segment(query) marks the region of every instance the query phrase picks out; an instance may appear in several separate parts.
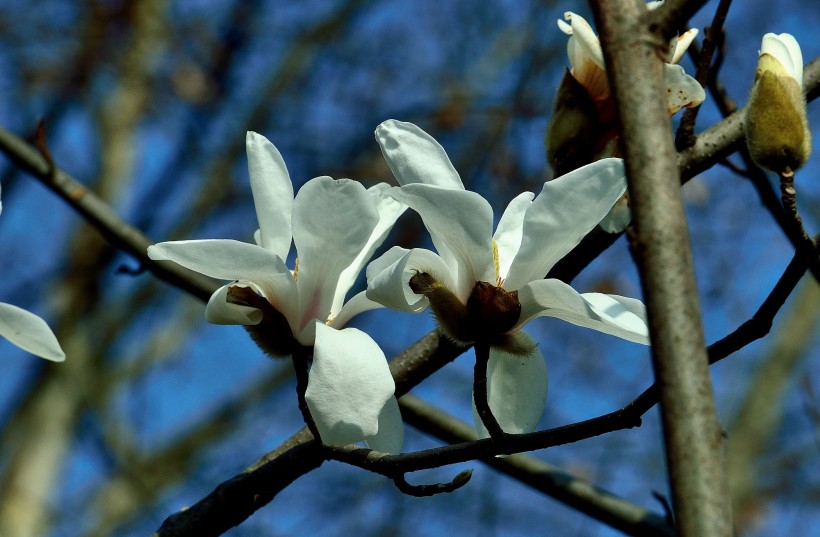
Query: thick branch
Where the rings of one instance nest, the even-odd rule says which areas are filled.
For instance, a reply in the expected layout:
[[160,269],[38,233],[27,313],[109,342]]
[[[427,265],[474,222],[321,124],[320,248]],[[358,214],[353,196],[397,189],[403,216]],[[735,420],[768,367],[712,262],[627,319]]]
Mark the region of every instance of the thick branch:
[[676,162],[676,153],[670,131],[662,69],[667,36],[651,32],[643,3],[600,0],[595,9],[604,50],[610,84],[613,88],[622,131],[630,197],[636,226],[637,256],[649,319],[654,370],[659,390],[667,460],[677,524],[682,537],[704,536],[727,537],[733,533],[723,457],[721,430],[717,420],[701,322],[701,316],[680,186],[680,175]]

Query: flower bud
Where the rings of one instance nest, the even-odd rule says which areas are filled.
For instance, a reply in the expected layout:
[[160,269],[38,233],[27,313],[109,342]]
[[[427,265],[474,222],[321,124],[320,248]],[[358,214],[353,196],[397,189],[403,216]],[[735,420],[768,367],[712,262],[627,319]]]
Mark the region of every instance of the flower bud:
[[557,92],[553,111],[545,135],[545,143],[548,161],[557,177],[590,163],[594,160],[595,148],[600,128],[595,104],[585,88],[570,72],[566,71]]
[[763,37],[754,85],[750,96],[746,114],[746,139],[751,156],[757,164],[779,174],[792,173],[806,163],[811,151],[811,139],[806,113],[806,105],[802,87],[802,55],[798,42],[789,34],[768,34]]

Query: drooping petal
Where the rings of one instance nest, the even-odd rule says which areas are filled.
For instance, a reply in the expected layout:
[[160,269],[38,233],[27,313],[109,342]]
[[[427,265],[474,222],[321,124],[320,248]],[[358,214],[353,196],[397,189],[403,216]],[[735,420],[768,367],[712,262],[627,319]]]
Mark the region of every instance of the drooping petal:
[[375,309],[382,308],[383,305],[366,297],[366,290],[358,293],[345,303],[336,316],[330,319],[332,326],[337,329],[344,327],[352,318],[361,313]]
[[314,318],[325,322],[329,316],[342,272],[351,265],[364,248],[380,219],[372,198],[360,183],[347,179],[334,180],[329,177],[318,177],[306,183],[296,195],[293,208],[293,235],[299,261],[297,285],[299,289],[299,319],[297,333]]
[[375,136],[384,157],[400,185],[419,183],[438,185],[450,189],[465,190],[458,173],[453,166],[442,146],[426,132],[414,124],[390,119],[382,123],[376,128]]
[[365,333],[353,328],[336,330],[316,321],[316,334],[313,363],[309,373],[309,380],[305,396],[310,411],[324,443],[330,445],[345,445],[362,441],[377,434],[379,427],[379,418],[387,401],[394,397],[395,385],[384,355],[378,345]]
[[686,74],[682,66],[676,65],[664,64],[664,79],[667,90],[668,104],[668,111],[670,115],[675,113],[682,108],[686,108],[700,105],[705,100],[705,91],[694,78]]
[[249,282],[246,281],[242,282],[237,282],[223,286],[213,293],[208,302],[206,307],[205,316],[207,321],[214,324],[231,325],[254,325],[259,323],[263,317],[263,313],[259,309],[251,307],[228,302],[228,292],[231,287],[236,286],[256,288]]
[[393,198],[383,194],[391,188],[386,184],[380,183],[367,190],[374,203],[377,211],[379,220],[362,250],[350,266],[345,269],[340,276],[334,299],[330,312],[330,318],[338,317],[342,308],[346,294],[355,282],[364,266],[378,247],[382,244],[398,218],[408,208]]
[[495,279],[492,256],[492,233],[493,219],[492,208],[484,198],[475,192],[463,190],[453,190],[431,185],[419,184],[412,184],[392,189],[391,195],[417,212],[421,217],[439,254],[447,263],[456,279],[456,288],[452,289],[461,299],[465,300],[476,281],[491,281]]
[[392,396],[385,404],[379,416],[378,423],[378,433],[374,436],[365,437],[365,443],[369,448],[380,452],[392,454],[399,454],[402,450],[404,439],[404,426],[397,400]]
[[291,214],[294,196],[292,184],[284,161],[276,147],[263,136],[254,132],[248,132],[246,136],[246,147],[250,180],[259,227],[259,235],[258,244],[274,253],[284,260],[287,259],[291,243]]
[[622,159],[609,158],[597,161],[546,183],[527,211],[523,223],[523,238],[517,255],[513,261],[506,279],[505,288],[516,289],[528,282],[544,277],[552,266],[577,245],[583,237],[601,221],[625,191],[626,187],[625,173]]
[[532,204],[534,194],[530,192],[524,192],[512,200],[508,205],[501,217],[496,229],[493,239],[498,252],[499,272],[498,276],[504,280],[514,259],[521,245],[523,233],[523,223],[526,212]]
[[22,308],[6,303],[0,303],[0,335],[24,350],[45,359],[56,362],[61,362],[65,360],[65,355],[56,337],[44,320],[38,316]]
[[239,279],[252,282],[262,291],[270,303],[288,319],[293,327],[297,314],[297,295],[296,286],[290,271],[279,257],[271,251],[255,245],[226,239],[165,242],[156,244],[148,248],[149,259],[170,261],[210,277],[225,280]]
[[644,344],[649,344],[646,316],[640,301],[612,295],[593,294],[581,295],[568,285],[556,279],[546,279],[531,282],[519,289],[518,297],[522,307],[521,315],[516,326],[522,326],[537,316],[549,316],[561,319],[576,325],[588,328],[633,342]]
[[791,34],[785,33],[780,34],[766,33],[762,39],[760,54],[770,54],[786,69],[789,74],[797,80],[800,87],[803,88],[803,61],[801,48],[796,40]]
[[[544,409],[548,388],[548,377],[546,364],[540,349],[536,346],[534,351],[529,355],[524,356],[514,355],[491,348],[487,371],[487,381],[488,403],[502,430],[508,433],[528,433],[534,431],[538,424]],[[473,414],[476,428],[481,438],[488,438],[489,434],[483,424],[473,402]],[[527,338],[534,344],[531,337],[523,331],[517,335]]]
[[416,273],[425,272],[430,274],[447,288],[454,289],[454,278],[445,262],[437,255],[429,250],[421,249],[406,250],[400,247],[393,247],[380,257],[370,263],[367,268],[367,275],[368,287],[366,293],[367,298],[395,310],[409,312],[419,312],[425,309],[429,304],[428,299],[421,295],[414,293],[409,286],[409,281]]

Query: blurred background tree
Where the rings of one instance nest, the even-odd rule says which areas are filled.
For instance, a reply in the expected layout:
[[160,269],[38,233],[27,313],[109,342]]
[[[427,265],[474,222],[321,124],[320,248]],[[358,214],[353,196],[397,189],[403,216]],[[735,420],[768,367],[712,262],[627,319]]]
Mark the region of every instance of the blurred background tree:
[[[227,237],[248,241],[256,226],[244,153],[244,131],[260,131],[280,148],[296,186],[317,175],[354,178],[367,185],[394,181],[371,134],[379,122],[392,118],[418,123],[444,145],[467,186],[491,200],[497,215],[518,192],[537,189],[551,175],[543,153],[543,134],[558,83],[567,65],[565,37],[554,23],[567,9],[589,15],[583,3],[525,0],[470,1],[308,0],[299,2],[122,0],[77,2],[44,0],[34,3],[0,2],[0,126],[29,138],[43,118],[54,161],[113,206],[121,216],[154,240]],[[0,379],[0,535],[150,535],[169,514],[193,503],[300,429],[289,364],[265,359],[241,328],[207,325],[201,302],[143,272],[136,261],[112,247],[60,200],[4,159],[0,163],[4,212],[0,218],[1,298],[45,316],[69,355],[65,364],[44,363],[0,340],[5,372]],[[719,413],[728,435],[728,458],[737,527],[743,535],[810,535],[820,523],[820,367],[817,282],[807,278],[774,326],[775,335],[749,346],[713,368]],[[618,535],[616,531],[478,463],[421,473],[419,481],[449,480],[458,469],[477,468],[471,484],[454,493],[421,500],[401,495],[388,479],[337,463],[328,463],[297,481],[229,535]],[[719,165],[684,186],[708,342],[720,338],[751,317],[794,253],[747,178]],[[546,319],[531,325],[550,366],[551,389],[541,429],[577,421],[619,408],[651,383],[652,371],[647,349]],[[656,494],[667,495],[659,421],[652,411],[640,428],[530,454],[655,512],[664,512]],[[820,12],[811,1],[784,0],[777,7],[755,0],[733,5],[726,23],[719,82],[730,102],[743,106],[753,79],[762,33],[791,32],[801,43],[806,64],[820,54],[814,31],[820,24]],[[467,353],[413,390],[414,395],[469,423],[472,362]],[[575,279],[578,290],[641,295],[626,239],[621,239]],[[433,328],[432,319],[382,310],[356,319],[392,357]],[[815,155],[797,177],[801,213],[810,234],[820,225],[820,188]],[[403,216],[386,244],[418,245],[427,240],[416,215]],[[721,108],[710,94],[698,118],[697,133],[721,119]],[[440,445],[440,441],[408,427],[407,451]],[[717,2],[712,0],[689,24],[702,29],[709,24]],[[810,103],[809,116],[817,140],[820,112]]]

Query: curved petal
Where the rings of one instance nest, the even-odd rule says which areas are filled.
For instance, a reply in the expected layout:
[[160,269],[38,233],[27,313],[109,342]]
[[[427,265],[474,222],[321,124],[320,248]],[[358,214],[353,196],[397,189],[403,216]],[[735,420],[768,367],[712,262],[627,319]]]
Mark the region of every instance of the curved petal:
[[341,273],[330,313],[330,318],[337,318],[343,306],[346,294],[355,282],[364,266],[378,247],[382,244],[400,215],[408,208],[393,198],[383,194],[390,189],[389,185],[381,183],[372,187],[367,191],[373,200],[377,211],[379,220],[363,248],[352,264]]
[[675,113],[682,108],[686,108],[700,105],[705,99],[705,91],[695,79],[685,73],[684,68],[678,65],[664,64],[664,77],[667,90],[668,104],[668,111],[670,115]]
[[297,286],[299,290],[299,318],[296,334],[312,319],[327,320],[330,315],[341,273],[351,265],[364,248],[379,220],[379,216],[372,198],[360,183],[347,179],[334,180],[329,177],[318,177],[307,182],[296,195],[293,208],[293,235],[299,261]]
[[366,295],[366,291],[363,291],[353,296],[350,300],[346,302],[337,315],[329,320],[329,324],[335,328],[340,329],[346,325],[352,318],[361,313],[383,307],[383,305],[370,299]]
[[540,316],[548,316],[558,318],[579,326],[588,328],[633,342],[649,345],[647,320],[643,305],[638,300],[612,295],[593,293],[582,295],[563,282],[553,279],[546,279],[531,282],[519,289],[519,298],[522,308],[522,312],[516,327],[522,326],[534,318]]
[[414,124],[390,119],[380,124],[375,131],[375,136],[384,157],[400,185],[419,183],[438,185],[450,189],[464,190],[463,183],[444,150],[433,137]]
[[424,310],[429,304],[428,298],[413,292],[409,285],[410,280],[417,272],[427,272],[451,291],[454,287],[454,279],[446,263],[437,255],[429,250],[421,249],[406,250],[400,247],[393,247],[383,255],[369,264],[367,268],[367,275],[368,287],[366,293],[367,298],[384,306],[395,310],[416,313]]
[[760,54],[770,54],[786,69],[789,74],[797,80],[800,87],[803,88],[803,61],[801,48],[796,40],[791,34],[785,33],[780,34],[768,33],[763,36],[761,45]]
[[516,289],[528,282],[543,278],[552,266],[577,245],[585,235],[601,221],[625,191],[626,184],[624,167],[622,159],[608,158],[589,164],[546,183],[527,211],[523,223],[523,237],[520,249],[510,268],[505,285],[508,289]]
[[[491,348],[487,371],[487,380],[488,404],[503,431],[514,434],[531,432],[535,430],[543,413],[548,389],[548,377],[546,364],[540,349],[536,346],[534,351],[526,356],[514,355]],[[481,438],[488,438],[489,434],[483,424],[473,402],[473,413],[476,429]],[[522,330],[518,335],[527,339],[533,344],[532,338]]]
[[402,450],[404,439],[404,425],[396,398],[391,396],[385,404],[379,416],[378,423],[378,433],[373,436],[365,437],[365,443],[369,448],[380,452],[392,454],[399,454]]
[[[572,12],[568,11],[564,13],[564,19],[570,22],[571,30],[571,34],[577,41],[577,45],[581,47],[586,56],[600,68],[605,70],[604,58],[599,39],[595,34],[593,29],[583,17]],[[561,27],[562,31],[566,32],[564,27]]]
[[56,362],[61,362],[65,360],[65,355],[56,337],[44,320],[38,316],[22,308],[6,303],[0,303],[0,335],[15,345],[28,352],[48,360]]
[[464,300],[477,281],[491,281],[495,279],[492,255],[492,237],[493,215],[491,206],[483,197],[476,193],[464,190],[453,190],[431,185],[411,184],[398,188],[392,188],[391,195],[417,212],[421,217],[439,254],[447,263],[456,279],[455,293]]
[[395,385],[384,354],[375,342],[365,333],[353,328],[336,330],[316,321],[316,337],[313,360],[305,397],[312,416],[316,424],[323,442],[329,445],[345,445],[361,441],[377,434],[379,427],[379,418],[387,401],[394,397]]
[[248,131],[246,135],[246,147],[250,181],[259,227],[259,245],[271,251],[283,259],[287,259],[291,243],[291,215],[294,196],[292,183],[282,156],[273,144],[260,134]]
[[235,282],[221,287],[216,291],[211,296],[206,307],[205,316],[207,321],[213,324],[230,325],[255,325],[262,321],[263,315],[262,311],[256,308],[232,303],[227,300],[227,294],[229,289],[234,286],[246,287],[250,287],[257,291],[254,285],[249,282]]
[[[238,241],[218,239],[166,242],[153,245],[148,248],[148,255],[150,259],[171,261],[192,270],[217,279],[250,281],[261,290],[271,304],[287,318],[295,332],[298,307],[296,284],[290,271],[279,257],[271,251],[258,246]],[[222,313],[214,313],[214,318],[219,318]]]
[[698,33],[698,29],[692,28],[683,33],[672,41],[671,52],[671,58],[669,63],[676,64],[680,61]]
[[509,269],[521,245],[523,233],[523,224],[525,215],[532,203],[535,194],[528,192],[524,192],[512,200],[508,205],[501,217],[493,237],[498,255],[499,272],[496,276],[502,279],[506,278]]

